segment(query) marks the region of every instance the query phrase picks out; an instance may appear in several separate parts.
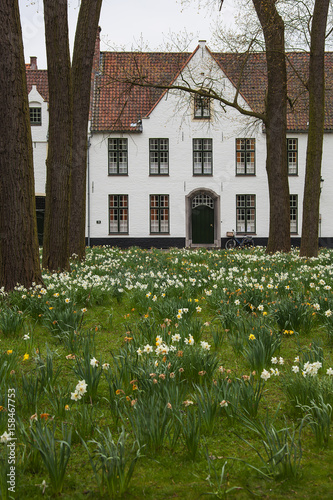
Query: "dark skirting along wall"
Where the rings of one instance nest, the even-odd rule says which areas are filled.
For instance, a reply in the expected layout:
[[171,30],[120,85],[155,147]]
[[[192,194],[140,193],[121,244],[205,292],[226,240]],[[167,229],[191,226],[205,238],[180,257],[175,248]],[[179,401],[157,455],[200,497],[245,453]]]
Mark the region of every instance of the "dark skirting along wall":
[[[115,238],[90,238],[90,246],[107,246],[123,248],[129,248],[134,246],[145,249],[154,248],[159,248],[163,249],[172,248],[185,248],[185,238],[153,238]],[[319,238],[319,246],[322,247],[333,248],[333,237],[328,238]],[[254,246],[266,246],[268,239],[266,238],[254,238]],[[301,241],[300,237],[291,238],[291,244],[294,249],[300,246]],[[227,238],[221,238],[221,248],[224,249]],[[86,238],[86,243],[88,246],[88,241]]]

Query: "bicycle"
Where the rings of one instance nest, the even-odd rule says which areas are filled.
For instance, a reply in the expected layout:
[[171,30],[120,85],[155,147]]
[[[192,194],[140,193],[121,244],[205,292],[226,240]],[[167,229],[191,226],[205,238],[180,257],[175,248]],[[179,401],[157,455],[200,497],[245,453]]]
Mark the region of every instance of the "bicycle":
[[227,250],[232,249],[238,246],[241,248],[246,248],[254,246],[254,244],[253,237],[249,235],[245,235],[240,239],[237,238],[235,234],[235,233],[234,229],[232,232],[227,232],[225,235],[231,239],[226,240],[225,247]]

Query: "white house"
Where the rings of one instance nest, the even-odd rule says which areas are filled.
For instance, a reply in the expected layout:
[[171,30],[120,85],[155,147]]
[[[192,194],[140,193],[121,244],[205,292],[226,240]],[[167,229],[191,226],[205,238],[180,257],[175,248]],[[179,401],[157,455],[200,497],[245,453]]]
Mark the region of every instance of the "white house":
[[[266,87],[265,54],[251,54],[245,62],[242,55],[212,53],[201,40],[192,54],[174,53],[101,52],[94,68],[94,88],[89,136],[87,198],[87,240],[90,245],[105,244],[125,247],[133,245],[148,247],[219,247],[224,245],[227,231],[234,229],[239,233],[251,233],[257,243],[264,244],[267,240],[269,225],[269,203],[266,170],[266,137],[262,123],[253,121],[232,108],[223,108],[219,102],[192,96],[179,90],[167,90],[148,86],[151,81],[160,82],[162,87],[169,84],[202,86],[214,81],[214,89],[230,100],[234,97],[241,74],[242,78],[238,101],[246,109],[262,110]],[[293,66],[298,68],[298,77],[289,67],[290,108],[288,114],[288,134],[287,139],[290,198],[291,238],[293,244],[298,245],[300,240],[307,134],[307,98],[300,84],[299,74],[306,74],[307,54],[288,54]],[[47,93],[45,89],[45,72],[37,82],[37,70],[31,70],[31,63],[27,70],[32,126],[36,180],[36,196],[45,193],[45,164],[47,133]],[[333,150],[333,100],[332,91],[327,91],[326,118],[322,171],[324,182],[322,186],[320,236],[322,244],[333,245],[333,200],[330,194],[333,188],[333,175],[330,163]],[[41,124],[33,123],[35,110],[41,108]],[[332,69],[333,55],[329,52],[326,56],[327,69]],[[147,86],[134,85],[133,80],[145,82]],[[327,71],[327,79],[331,79],[332,71]],[[97,56],[100,49],[97,41]]]
[[38,234],[40,245],[42,243],[45,203],[46,167],[45,162],[47,157],[48,143],[48,100],[49,96],[48,91],[47,70],[38,70],[36,57],[30,57],[30,63],[26,67],[28,94],[30,113],[30,117],[34,164],[35,186]]

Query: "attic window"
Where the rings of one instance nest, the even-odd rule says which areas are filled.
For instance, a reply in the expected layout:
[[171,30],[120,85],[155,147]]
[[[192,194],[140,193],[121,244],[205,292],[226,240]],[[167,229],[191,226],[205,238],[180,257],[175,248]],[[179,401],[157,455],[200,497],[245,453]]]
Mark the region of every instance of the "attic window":
[[210,118],[210,100],[208,97],[196,96],[194,98],[194,118],[197,119],[205,119]]
[[42,124],[41,113],[41,108],[39,107],[30,107],[30,124],[33,125],[40,125]]

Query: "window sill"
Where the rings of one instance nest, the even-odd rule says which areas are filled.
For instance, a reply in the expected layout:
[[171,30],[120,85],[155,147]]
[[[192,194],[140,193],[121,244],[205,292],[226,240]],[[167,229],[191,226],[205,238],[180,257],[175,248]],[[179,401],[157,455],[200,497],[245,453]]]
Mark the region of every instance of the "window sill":
[[110,233],[109,231],[108,235],[111,236],[122,236],[129,235],[129,232],[125,232],[119,233],[120,232],[114,233]]
[[160,232],[150,232],[150,235],[154,236],[159,235],[168,235],[166,236],[170,235],[170,232],[162,232],[164,233]]
[[128,176],[128,173],[124,174],[120,173],[113,173],[115,174],[111,173],[112,174],[108,173],[109,178],[110,177],[121,176],[121,177]]
[[255,177],[256,175],[256,173],[238,173],[236,172],[235,176],[238,177]]
[[160,174],[162,173],[155,174],[149,173],[149,177],[168,177],[170,174],[169,173],[165,174]]
[[203,174],[193,174],[193,177],[204,177],[202,176],[207,177],[213,177],[213,174],[207,174],[201,173]]

